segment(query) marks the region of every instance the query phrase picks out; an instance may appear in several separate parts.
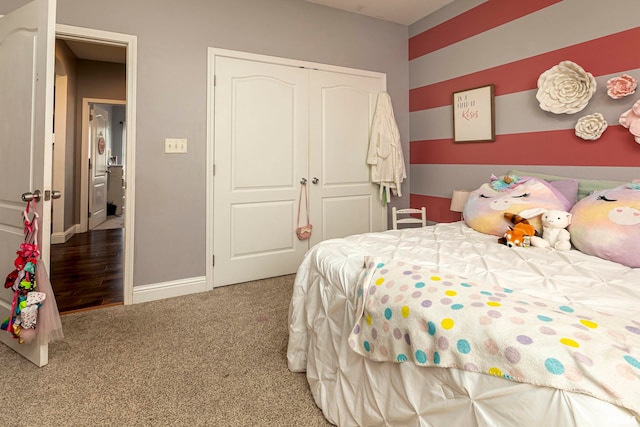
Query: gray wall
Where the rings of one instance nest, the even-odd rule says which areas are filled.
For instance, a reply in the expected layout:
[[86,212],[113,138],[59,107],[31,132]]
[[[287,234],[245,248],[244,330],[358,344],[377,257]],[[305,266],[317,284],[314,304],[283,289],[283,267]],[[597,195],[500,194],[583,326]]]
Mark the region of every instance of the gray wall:
[[[181,1],[141,0],[110,0],[106,8],[104,2],[95,0],[58,0],[57,23],[137,35],[138,41],[137,122],[135,250],[134,286],[205,275],[205,230],[207,47],[216,47],[376,71],[385,72],[407,158],[409,149],[408,78],[407,27],[333,9],[298,0],[185,0]],[[188,154],[183,156],[164,155],[164,137],[188,138]],[[394,202],[408,205],[409,180],[402,189],[408,195]],[[23,1],[3,1],[0,13]]]
[[113,164],[123,165],[125,160],[124,157],[123,137],[123,130],[126,118],[126,106],[112,105],[111,108],[111,156],[117,156],[117,163]]
[[75,128],[76,120],[76,83],[77,79],[76,60],[75,56],[70,50],[66,44],[58,40],[56,43],[56,74],[67,76],[67,97],[65,159],[65,178],[63,191],[64,197],[64,214],[63,229],[67,230],[76,223],[77,211],[76,202],[74,180],[76,176],[75,168],[76,162],[75,158],[76,142]]

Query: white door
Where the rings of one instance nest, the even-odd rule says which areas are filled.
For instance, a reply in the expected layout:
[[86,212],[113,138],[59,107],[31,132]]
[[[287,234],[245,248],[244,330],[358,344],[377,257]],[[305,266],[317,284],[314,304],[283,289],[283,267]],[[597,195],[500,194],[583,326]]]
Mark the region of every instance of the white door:
[[323,240],[368,232],[386,230],[386,218],[385,209],[378,196],[378,187],[370,183],[370,169],[366,162],[370,130],[378,93],[385,90],[384,77],[345,74],[331,71],[313,70],[310,75],[310,196],[311,218],[315,228],[309,244],[313,245]]
[[218,286],[293,273],[308,248],[308,241],[299,241],[295,234],[296,213],[301,179],[308,176],[308,70],[297,67],[278,65],[217,56],[214,65],[216,80],[215,93],[214,206],[213,233],[215,264],[213,278],[214,286]]
[[104,222],[107,216],[107,189],[108,167],[108,148],[111,147],[110,140],[110,130],[109,111],[105,108],[97,104],[93,104],[91,110],[89,122],[89,132],[90,138],[89,142],[91,155],[90,162],[89,210],[89,229],[92,229]]
[[[24,238],[21,214],[25,206],[21,199],[21,193],[39,191],[43,194],[51,190],[52,139],[55,18],[56,0],[35,0],[0,19],[0,115],[0,197],[0,271],[3,277],[14,269],[13,263],[16,251]],[[4,331],[0,331],[0,340],[37,365],[44,366],[48,361],[48,346],[39,344],[20,344]],[[49,269],[51,202],[44,196],[38,204],[41,225],[38,239],[43,263]],[[0,320],[8,316],[13,293],[0,286]]]

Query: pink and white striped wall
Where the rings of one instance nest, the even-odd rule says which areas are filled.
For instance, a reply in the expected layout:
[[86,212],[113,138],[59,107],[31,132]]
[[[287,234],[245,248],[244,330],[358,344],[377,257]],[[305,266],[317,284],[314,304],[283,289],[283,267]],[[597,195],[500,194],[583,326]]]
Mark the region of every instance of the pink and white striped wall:
[[[460,215],[448,210],[453,189],[475,189],[492,174],[500,175],[513,168],[584,178],[627,180],[640,178],[640,146],[626,129],[618,124],[618,117],[640,98],[640,92],[616,101],[606,95],[606,80],[626,72],[640,81],[640,0],[545,0],[527,1],[505,0],[458,0],[411,26],[409,42],[410,102],[410,207],[428,206],[428,220],[438,222],[459,221]],[[576,62],[596,78],[598,89],[586,108],[573,115],[558,115],[540,110],[536,97],[538,75],[564,60]],[[486,85],[495,84],[496,141],[488,143],[454,143],[451,100],[453,92]],[[587,142],[575,136],[574,127],[579,117],[597,112],[602,113],[610,126],[596,142]]]

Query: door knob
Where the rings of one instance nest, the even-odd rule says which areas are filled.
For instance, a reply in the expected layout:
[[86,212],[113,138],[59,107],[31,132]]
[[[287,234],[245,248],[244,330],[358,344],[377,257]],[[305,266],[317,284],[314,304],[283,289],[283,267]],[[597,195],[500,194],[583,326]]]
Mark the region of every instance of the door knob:
[[307,181],[307,179],[303,177],[302,179],[301,177],[300,184],[302,185],[306,185]]
[[39,202],[41,198],[41,194],[40,190],[37,190],[32,193],[31,192],[27,192],[22,194],[21,197],[24,202],[31,202],[33,199],[37,202]]
[[[42,199],[42,194],[40,190],[37,190],[32,193],[30,192],[23,193],[20,198],[25,202],[29,202],[34,200],[38,202]],[[59,199],[61,196],[61,192],[57,190],[46,190],[44,194],[44,200],[47,201],[51,199]]]
[[317,177],[313,177],[312,182],[313,184],[317,184],[319,183],[319,179]]

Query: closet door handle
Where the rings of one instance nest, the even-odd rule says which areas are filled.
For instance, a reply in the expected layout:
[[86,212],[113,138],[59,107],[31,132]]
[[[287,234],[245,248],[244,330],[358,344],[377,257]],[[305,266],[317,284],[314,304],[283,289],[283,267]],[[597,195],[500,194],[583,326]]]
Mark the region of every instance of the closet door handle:
[[316,177],[315,176],[312,180],[313,185],[314,184],[318,184],[319,183],[319,179]]
[[302,185],[306,185],[307,181],[307,179],[305,178],[301,178],[300,183]]

